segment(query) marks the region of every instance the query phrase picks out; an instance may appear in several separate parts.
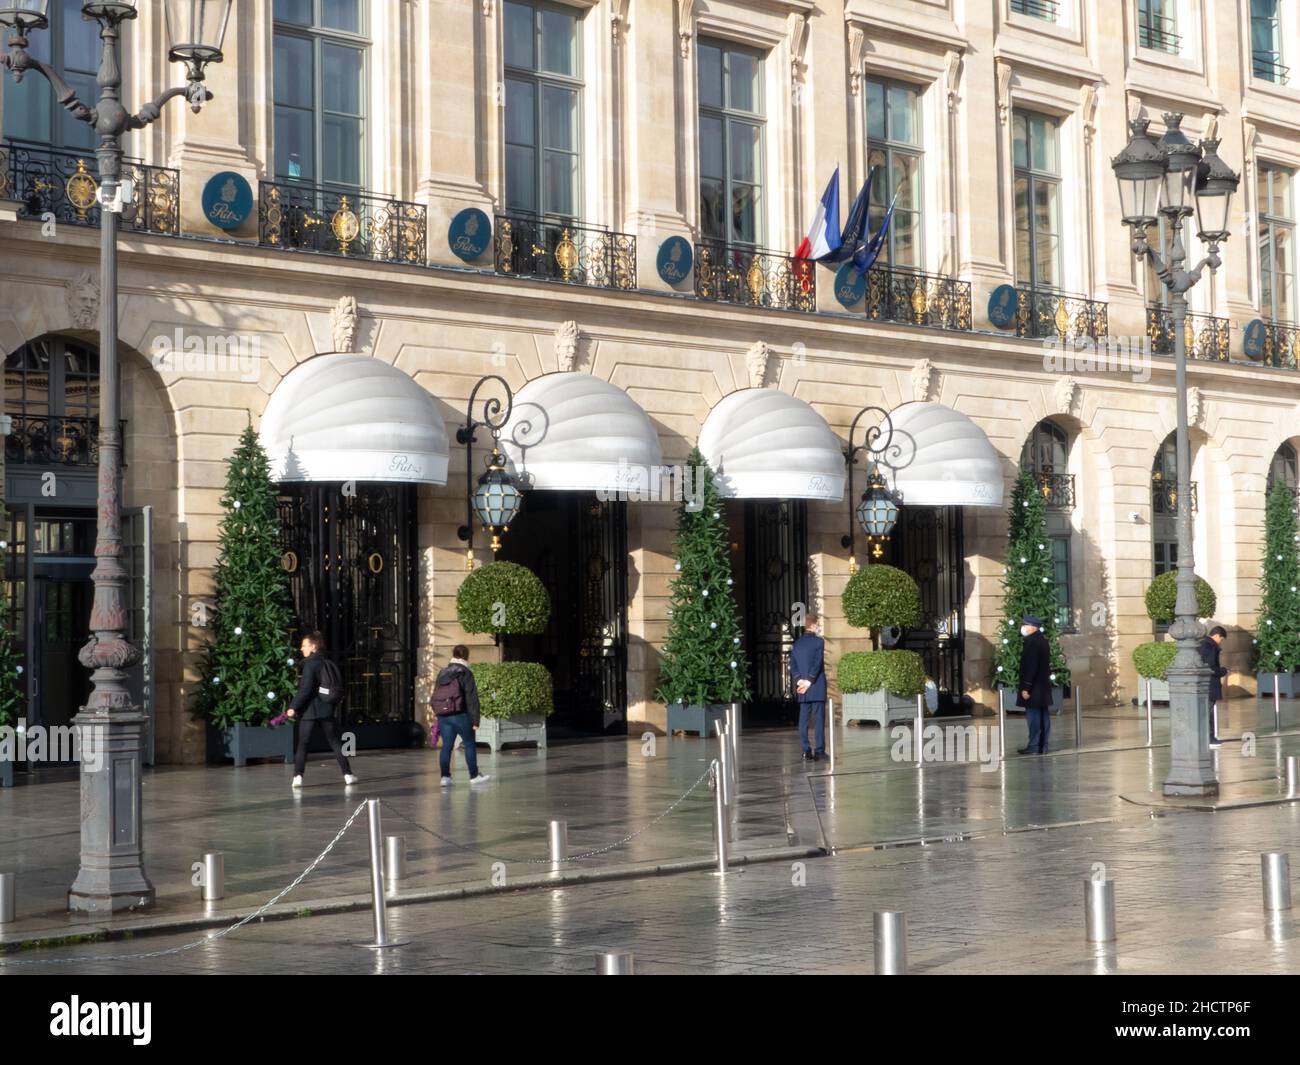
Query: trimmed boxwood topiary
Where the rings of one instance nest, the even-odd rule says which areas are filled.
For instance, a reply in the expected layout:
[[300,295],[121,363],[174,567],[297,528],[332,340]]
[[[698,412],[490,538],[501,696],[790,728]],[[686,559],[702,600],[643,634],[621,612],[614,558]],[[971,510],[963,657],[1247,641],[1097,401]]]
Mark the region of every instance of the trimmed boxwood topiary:
[[1165,679],[1166,673],[1177,652],[1177,644],[1173,641],[1159,641],[1140,644],[1135,648],[1132,658],[1138,673],[1142,677],[1152,679]]
[[843,694],[875,692],[883,689],[899,697],[914,697],[925,691],[926,677],[923,660],[917,652],[904,650],[887,650],[867,652],[851,652],[843,655],[839,661],[837,675],[838,686]]
[[470,572],[463,581],[457,594],[457,613],[460,626],[468,633],[515,634],[540,634],[546,630],[551,610],[549,595],[539,578],[524,566],[508,562],[494,561]]
[[[1148,587],[1145,594],[1145,602],[1148,616],[1157,623],[1171,623],[1175,620],[1176,588],[1177,570],[1170,570],[1156,577]],[[1199,618],[1209,618],[1215,614],[1217,606],[1217,597],[1209,583],[1197,575],[1195,579],[1197,606],[1197,614]]]
[[500,663],[480,663],[471,666],[479,694],[480,711],[483,716],[498,718],[511,718],[530,715],[549,716],[554,710],[551,676],[545,667],[539,663],[513,661]]
[[881,628],[892,626],[906,627],[919,624],[921,612],[920,592],[916,581],[906,572],[888,565],[870,564],[859,569],[849,580],[842,595],[842,602],[846,619],[852,626],[871,630],[873,639]]

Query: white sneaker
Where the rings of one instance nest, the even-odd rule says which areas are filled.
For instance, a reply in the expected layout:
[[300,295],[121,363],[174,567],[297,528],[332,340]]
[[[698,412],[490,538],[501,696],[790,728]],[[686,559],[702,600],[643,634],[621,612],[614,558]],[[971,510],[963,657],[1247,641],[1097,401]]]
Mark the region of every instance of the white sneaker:
[[292,780],[291,788],[300,789],[303,785],[303,775],[295,775]]
[[452,777],[448,776],[443,776],[440,780],[440,786],[444,788],[448,787],[452,785]]
[[358,782],[358,778],[352,774],[345,774],[344,779],[345,786],[350,786],[355,784]]
[[480,773],[478,776],[471,778],[470,785],[476,785],[484,783],[491,779],[489,775]]

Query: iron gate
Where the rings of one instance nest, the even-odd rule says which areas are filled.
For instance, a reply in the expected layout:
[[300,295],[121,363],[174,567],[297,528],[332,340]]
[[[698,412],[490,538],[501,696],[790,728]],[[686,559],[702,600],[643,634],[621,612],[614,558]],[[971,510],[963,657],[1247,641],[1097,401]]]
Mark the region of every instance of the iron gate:
[[940,712],[955,712],[961,704],[963,696],[965,563],[962,511],[959,507],[904,507],[900,511],[897,527],[891,539],[891,564],[912,575],[920,589],[922,613],[921,625],[905,630],[898,647],[918,651],[923,658],[927,675],[935,681],[940,693]]
[[305,633],[318,629],[325,637],[328,654],[342,669],[346,692],[341,725],[355,732],[359,747],[401,746],[410,742],[415,731],[413,709],[413,671],[415,641],[414,486],[397,484],[351,484],[345,494],[342,484],[299,484],[282,486],[280,500],[282,566],[288,574],[295,613],[294,643]]
[[575,497],[576,523],[579,550],[573,555],[572,587],[579,589],[577,611],[579,640],[576,647],[574,707],[577,720],[585,731],[626,733],[627,531],[625,500],[602,501],[591,497]]
[[744,507],[745,543],[745,614],[751,697],[747,706],[756,722],[778,722],[797,719],[798,709],[790,680],[788,661],[794,637],[791,620],[795,604],[808,604],[807,506],[804,501],[746,500]]

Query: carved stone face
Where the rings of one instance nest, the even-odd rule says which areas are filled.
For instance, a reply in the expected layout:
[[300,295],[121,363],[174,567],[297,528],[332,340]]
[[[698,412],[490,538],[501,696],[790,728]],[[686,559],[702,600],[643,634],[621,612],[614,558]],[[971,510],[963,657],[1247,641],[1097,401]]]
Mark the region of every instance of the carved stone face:
[[93,329],[96,325],[99,306],[99,290],[97,277],[90,270],[84,270],[67,283],[66,290],[69,313],[75,328],[86,330]]

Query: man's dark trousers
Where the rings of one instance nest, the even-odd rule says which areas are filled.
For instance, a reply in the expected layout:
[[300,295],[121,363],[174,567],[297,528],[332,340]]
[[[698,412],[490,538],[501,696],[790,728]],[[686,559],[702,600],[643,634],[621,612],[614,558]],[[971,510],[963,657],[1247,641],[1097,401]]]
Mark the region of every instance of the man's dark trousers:
[[350,762],[343,753],[334,720],[329,718],[315,718],[305,717],[299,723],[298,743],[295,755],[295,775],[300,776],[304,774],[308,748],[314,729],[320,728],[336,758],[342,771],[346,776],[351,774]]
[[1025,712],[1029,733],[1028,747],[1031,752],[1043,753],[1047,752],[1051,729],[1051,716],[1050,709],[1042,709],[1027,707]]
[[799,731],[802,749],[805,754],[813,753],[814,748],[810,748],[808,738],[808,727],[811,720],[815,733],[815,751],[819,754],[825,750],[824,729],[826,703],[822,701],[810,702],[801,701],[799,705]]

